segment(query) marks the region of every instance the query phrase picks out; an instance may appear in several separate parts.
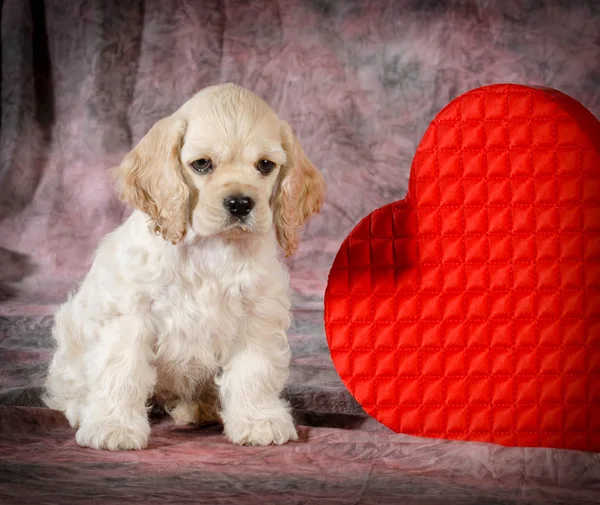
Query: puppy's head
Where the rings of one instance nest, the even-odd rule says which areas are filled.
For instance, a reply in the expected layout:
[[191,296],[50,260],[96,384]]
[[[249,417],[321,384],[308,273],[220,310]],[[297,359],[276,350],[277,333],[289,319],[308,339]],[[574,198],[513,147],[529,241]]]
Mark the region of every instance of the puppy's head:
[[309,160],[288,124],[280,120],[264,101],[247,90],[231,84],[206,88],[191,99],[172,115],[157,122],[113,173],[120,198],[150,216],[152,229],[175,244],[183,239],[189,226],[199,236],[224,235],[235,238],[253,234],[266,234],[275,226],[277,238],[287,256],[297,249],[299,230],[309,217],[320,210],[325,195],[325,185],[322,175]]

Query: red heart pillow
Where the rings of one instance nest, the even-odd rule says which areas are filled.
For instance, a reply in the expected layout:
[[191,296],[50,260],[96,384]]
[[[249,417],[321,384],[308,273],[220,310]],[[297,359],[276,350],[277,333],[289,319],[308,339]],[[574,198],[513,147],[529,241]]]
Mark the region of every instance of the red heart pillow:
[[341,246],[331,270],[325,296],[325,326],[332,359],[345,385],[367,412],[394,431],[418,436],[492,442],[507,445],[600,450],[600,123],[579,103],[558,91],[513,85],[493,85],[468,92],[445,107],[427,129],[414,157],[407,199],[379,208],[360,222]]

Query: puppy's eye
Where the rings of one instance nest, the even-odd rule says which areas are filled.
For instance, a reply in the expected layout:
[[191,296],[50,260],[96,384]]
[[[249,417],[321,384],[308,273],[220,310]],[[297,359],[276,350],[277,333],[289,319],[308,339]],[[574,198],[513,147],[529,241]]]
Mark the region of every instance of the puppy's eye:
[[212,161],[208,158],[202,158],[197,160],[196,160],[191,163],[191,167],[198,173],[203,174],[209,173],[213,171],[213,166]]
[[258,162],[257,167],[258,171],[262,174],[265,175],[269,174],[275,167],[275,163],[269,160],[265,159],[262,159]]

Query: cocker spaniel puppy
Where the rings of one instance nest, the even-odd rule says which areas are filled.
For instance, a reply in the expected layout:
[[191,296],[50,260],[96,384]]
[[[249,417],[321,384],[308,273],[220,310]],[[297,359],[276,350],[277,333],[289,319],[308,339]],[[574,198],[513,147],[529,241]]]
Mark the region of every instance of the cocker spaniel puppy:
[[223,422],[225,435],[234,443],[257,445],[281,444],[298,438],[289,408],[280,395],[289,372],[290,351],[286,335],[290,322],[289,276],[281,262],[279,245],[288,256],[298,248],[298,231],[311,215],[320,210],[326,189],[323,177],[309,160],[291,129],[256,95],[231,83],[203,89],[173,114],[157,122],[113,173],[120,198],[135,208],[130,218],[101,241],[90,271],[78,289],[58,311],[53,332],[56,348],[47,379],[46,405],[62,411],[76,431],[78,444],[99,449],[121,450],[146,448],[150,433],[147,406],[150,399],[160,400],[178,423],[187,423],[218,418]]

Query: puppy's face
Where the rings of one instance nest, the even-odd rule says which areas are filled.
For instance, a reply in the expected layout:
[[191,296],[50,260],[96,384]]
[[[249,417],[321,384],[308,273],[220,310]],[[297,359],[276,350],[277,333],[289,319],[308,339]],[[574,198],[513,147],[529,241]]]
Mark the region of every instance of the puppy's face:
[[158,122],[114,171],[118,193],[123,200],[148,214],[154,230],[173,243],[181,241],[190,227],[199,236],[222,235],[234,238],[255,234],[265,234],[275,227],[279,243],[288,256],[298,247],[298,231],[311,214],[319,211],[325,194],[325,184],[321,174],[308,159],[288,124],[279,120],[273,111],[257,96],[238,86],[228,84],[207,88],[197,94],[172,115]]
[[272,206],[280,172],[287,162],[280,122],[272,111],[245,91],[233,97],[200,95],[187,114],[187,125],[180,156],[186,179],[191,190],[190,225],[195,232],[201,236],[224,234],[234,237],[248,233],[266,233],[271,229],[273,222]]

